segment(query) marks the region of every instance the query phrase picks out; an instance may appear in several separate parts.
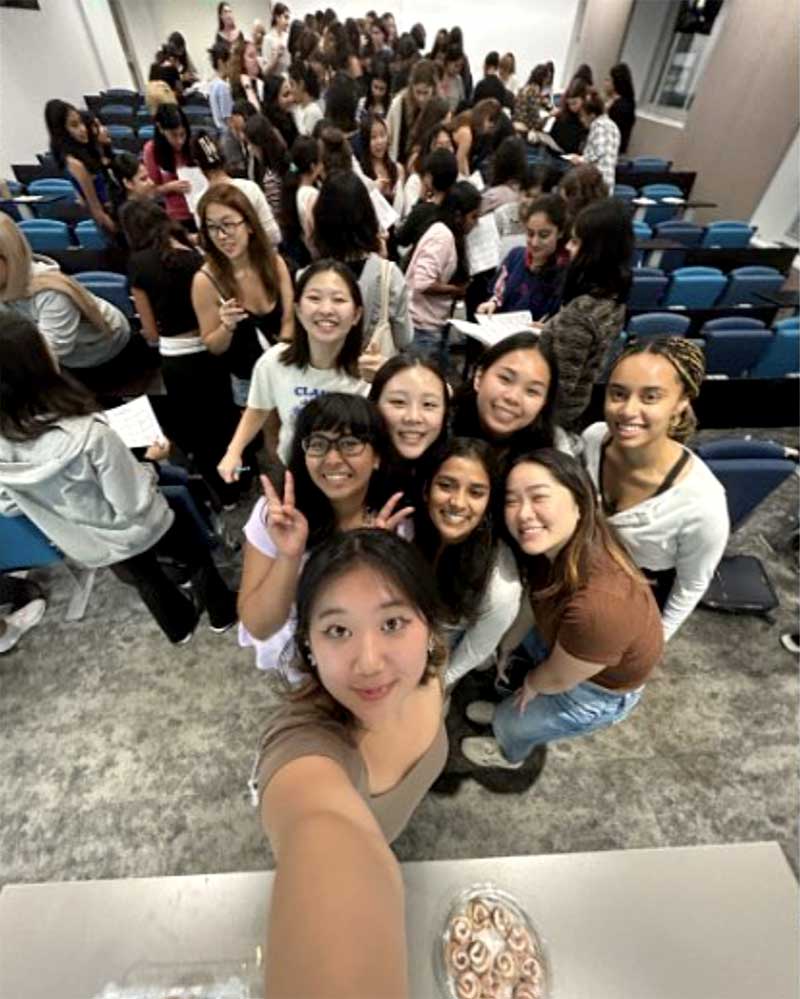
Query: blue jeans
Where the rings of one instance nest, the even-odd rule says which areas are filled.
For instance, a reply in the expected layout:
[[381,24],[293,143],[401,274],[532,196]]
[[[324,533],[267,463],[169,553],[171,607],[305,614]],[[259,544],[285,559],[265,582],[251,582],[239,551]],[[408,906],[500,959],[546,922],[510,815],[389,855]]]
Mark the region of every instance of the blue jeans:
[[612,725],[624,720],[640,700],[643,688],[631,692],[619,694],[586,680],[570,691],[551,695],[539,694],[528,704],[524,713],[520,715],[513,698],[508,698],[497,706],[493,722],[494,735],[506,758],[511,762],[523,761],[536,746],[552,741],[583,735]]
[[446,367],[449,357],[449,324],[439,329],[429,330],[414,328],[413,347],[415,352],[429,360],[433,360]]

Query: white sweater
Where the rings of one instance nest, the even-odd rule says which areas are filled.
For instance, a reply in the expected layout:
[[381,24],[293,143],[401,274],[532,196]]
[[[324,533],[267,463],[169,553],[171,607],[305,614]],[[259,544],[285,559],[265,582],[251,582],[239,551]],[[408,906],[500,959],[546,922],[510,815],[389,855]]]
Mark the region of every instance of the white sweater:
[[498,647],[502,638],[516,619],[521,599],[522,589],[513,555],[506,545],[499,542],[494,566],[488,580],[477,618],[465,632],[452,652],[445,674],[445,686],[449,689],[462,677],[485,661]]
[[[609,522],[615,527],[637,565],[653,571],[676,569],[676,578],[662,614],[665,640],[669,640],[689,616],[705,593],[727,544],[730,527],[724,488],[707,466],[697,455],[693,454],[687,475],[663,493],[609,517]],[[583,432],[583,460],[596,487],[600,490],[599,473],[601,446],[609,431],[606,424],[598,421]]]

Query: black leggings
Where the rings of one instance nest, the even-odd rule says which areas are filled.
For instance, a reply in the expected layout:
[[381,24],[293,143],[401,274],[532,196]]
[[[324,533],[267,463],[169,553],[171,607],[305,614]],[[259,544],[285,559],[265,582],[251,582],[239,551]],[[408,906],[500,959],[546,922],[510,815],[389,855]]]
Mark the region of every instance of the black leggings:
[[[175,644],[189,635],[197,624],[200,609],[207,609],[211,627],[226,627],[236,620],[236,595],[226,586],[213,561],[207,544],[194,521],[181,510],[175,510],[175,519],[171,527],[156,545],[138,555],[111,566],[113,572],[124,582],[135,587],[143,601],[168,639]],[[190,597],[168,576],[159,560],[158,555],[172,559],[188,569],[202,606],[198,609]]]

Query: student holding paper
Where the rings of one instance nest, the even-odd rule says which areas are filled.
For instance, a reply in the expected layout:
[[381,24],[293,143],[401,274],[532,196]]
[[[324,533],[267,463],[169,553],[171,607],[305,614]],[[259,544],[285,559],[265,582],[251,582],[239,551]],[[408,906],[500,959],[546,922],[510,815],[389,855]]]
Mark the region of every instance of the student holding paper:
[[562,242],[566,221],[566,207],[562,198],[555,194],[546,194],[537,199],[522,212],[526,227],[526,245],[513,248],[505,258],[498,273],[491,298],[479,306],[476,312],[487,315],[502,312],[529,311],[533,320],[540,320],[556,313],[560,306],[565,264]]
[[156,136],[145,143],[142,155],[149,176],[156,186],[155,194],[165,196],[165,207],[170,219],[181,223],[191,232],[195,232],[197,227],[186,197],[191,189],[191,182],[178,178],[179,167],[193,165],[190,143],[191,135],[189,123],[182,109],[176,105],[164,104],[157,109],[154,119]]

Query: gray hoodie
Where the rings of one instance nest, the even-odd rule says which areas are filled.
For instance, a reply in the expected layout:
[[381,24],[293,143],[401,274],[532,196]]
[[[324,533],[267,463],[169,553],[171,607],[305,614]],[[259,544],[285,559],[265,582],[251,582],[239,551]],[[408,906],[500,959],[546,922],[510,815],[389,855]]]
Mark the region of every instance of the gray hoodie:
[[95,568],[114,564],[142,553],[159,541],[173,523],[174,515],[157,487],[152,471],[140,464],[100,414],[64,418],[36,439],[16,443],[0,436],[0,515],[12,516],[24,513],[63,553],[88,567]]

